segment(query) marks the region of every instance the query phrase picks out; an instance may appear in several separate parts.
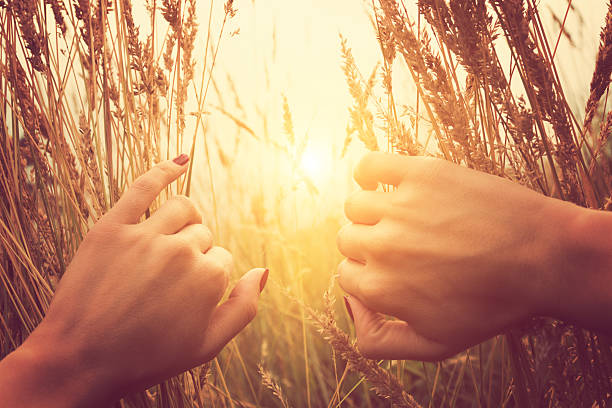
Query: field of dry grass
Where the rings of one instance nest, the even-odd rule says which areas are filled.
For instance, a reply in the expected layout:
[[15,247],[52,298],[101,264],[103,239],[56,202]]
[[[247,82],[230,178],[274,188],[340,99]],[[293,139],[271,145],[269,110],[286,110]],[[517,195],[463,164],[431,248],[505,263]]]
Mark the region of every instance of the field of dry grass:
[[[147,0],[142,7],[127,0],[44,0],[0,2],[0,196],[0,358],[18,346],[42,319],[57,283],[88,228],[111,206],[130,182],[156,162],[185,151],[193,158],[187,176],[171,187],[160,201],[175,193],[198,198],[218,242],[235,254],[236,277],[253,266],[269,266],[270,280],[256,320],[212,362],[120,402],[121,407],[330,407],[423,406],[474,407],[605,406],[612,393],[612,351],[609,339],[562,322],[539,318],[440,363],[365,360],[353,343],[353,329],[332,276],[341,257],[335,248],[336,234],[343,222],[340,196],[328,201],[325,195],[351,190],[346,156],[356,146],[411,155],[431,155],[515,181],[541,193],[592,208],[611,208],[612,176],[609,135],[612,130],[612,116],[607,105],[612,63],[612,1],[607,16],[601,16],[602,35],[586,100],[577,102],[566,93],[555,58],[558,42],[572,40],[564,21],[580,13],[571,2],[560,1],[553,14],[558,36],[549,35],[536,0],[419,0],[418,9],[394,0],[377,0],[368,5],[372,24],[368,27],[381,52],[366,68],[356,64],[349,37],[329,39],[338,43],[339,60],[351,101],[345,135],[338,135],[321,160],[321,147],[313,151],[310,132],[294,125],[294,100],[280,95],[277,107],[242,107],[240,89],[216,64],[228,41],[239,32],[239,3],[189,0]],[[215,131],[214,120],[225,122],[223,132]]]

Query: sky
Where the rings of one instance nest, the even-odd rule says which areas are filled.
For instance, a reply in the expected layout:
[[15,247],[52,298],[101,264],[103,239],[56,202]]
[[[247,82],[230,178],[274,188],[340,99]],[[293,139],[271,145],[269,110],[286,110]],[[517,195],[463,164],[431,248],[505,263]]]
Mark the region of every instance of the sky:
[[[218,67],[220,71],[228,73],[238,85],[245,100],[252,97],[254,102],[267,101],[273,93],[285,93],[299,118],[318,127],[327,128],[324,133],[343,134],[346,123],[346,110],[350,100],[341,70],[339,34],[343,35],[353,49],[358,65],[367,73],[381,59],[369,17],[370,3],[366,0],[322,0],[300,1],[275,0],[235,1],[238,13],[232,24],[240,30],[240,34],[228,39],[223,43]],[[582,101],[586,99],[600,28],[605,17],[606,2],[601,0],[584,0],[574,3],[581,16],[576,13],[570,13],[566,25],[575,44],[574,48],[564,36],[559,45],[557,60],[570,94]],[[552,10],[562,19],[567,5],[567,0],[539,1],[540,8],[549,32],[557,34],[559,29],[550,18]],[[266,88],[266,75],[273,77],[271,89]]]
[[[234,0],[237,15],[228,22],[221,43],[213,77],[220,92],[207,98],[209,141],[233,158],[229,175],[214,161],[212,171],[217,190],[237,187],[238,179],[246,178],[246,184],[238,187],[249,195],[261,190],[260,184],[280,182],[278,173],[287,173],[286,165],[269,166],[270,154],[245,132],[237,133],[232,122],[215,108],[220,105],[250,127],[259,135],[266,131],[279,141],[286,137],[282,129],[283,101],[285,96],[290,107],[297,139],[308,138],[306,159],[302,167],[312,178],[320,193],[318,198],[308,201],[307,193],[301,198],[316,208],[341,210],[344,197],[358,187],[350,181],[351,168],[367,150],[356,141],[346,157],[338,160],[348,122],[348,108],[352,103],[341,68],[340,47],[340,33],[344,36],[352,49],[358,66],[366,77],[381,58],[370,18],[371,2],[367,0]],[[601,0],[584,0],[574,3],[577,11],[569,13],[566,27],[572,38],[561,37],[555,58],[566,92],[575,112],[581,114],[586,99],[601,27],[606,13],[606,2]],[[555,39],[560,30],[552,17],[553,12],[562,20],[568,0],[541,0],[539,5],[548,33]],[[194,173],[202,195],[199,200],[210,209],[210,179],[208,171],[201,162]],[[408,96],[414,94],[414,87],[399,69],[396,88]],[[218,33],[224,2],[217,0],[213,4],[213,33]],[[198,13],[201,31],[205,30],[210,2],[200,1]],[[194,55],[197,61],[205,49],[204,40],[201,35]],[[414,4],[408,0],[407,5],[414,10]],[[235,103],[235,95],[239,95],[239,103]],[[240,141],[237,149],[236,136]]]

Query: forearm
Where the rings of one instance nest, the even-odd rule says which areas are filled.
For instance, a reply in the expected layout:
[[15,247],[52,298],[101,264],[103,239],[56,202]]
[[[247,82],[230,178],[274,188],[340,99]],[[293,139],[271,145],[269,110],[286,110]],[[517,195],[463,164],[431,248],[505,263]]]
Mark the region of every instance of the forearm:
[[94,370],[85,369],[74,356],[74,351],[70,350],[69,339],[65,339],[61,342],[47,342],[47,337],[36,333],[20,347],[0,361],[0,406],[13,407],[88,407],[108,405],[108,401],[105,397],[108,393],[104,389],[99,374]]
[[557,236],[552,242],[550,256],[549,288],[543,292],[548,293],[547,298],[548,305],[544,307],[543,313],[590,329],[612,334],[612,213],[587,209],[564,203],[555,208],[549,222],[555,226]]

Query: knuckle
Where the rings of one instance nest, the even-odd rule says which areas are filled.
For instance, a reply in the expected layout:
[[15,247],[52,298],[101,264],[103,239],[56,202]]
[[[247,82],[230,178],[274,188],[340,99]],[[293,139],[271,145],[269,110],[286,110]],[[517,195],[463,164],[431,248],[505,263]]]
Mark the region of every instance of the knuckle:
[[232,272],[233,268],[233,256],[229,251],[224,248],[220,247],[216,247],[217,250],[219,255],[217,257],[222,267],[222,268],[226,273],[228,275]]
[[212,297],[217,301],[222,298],[228,286],[228,280],[224,274],[215,274],[209,277],[206,283],[212,293]]
[[201,224],[193,224],[188,226],[189,232],[188,236],[191,244],[196,248],[200,254],[206,256],[207,252],[211,249],[213,238],[212,234],[209,229]]
[[184,195],[176,195],[169,199],[181,206],[188,209],[196,209],[195,205],[192,200],[188,197]]
[[204,253],[210,249],[210,248],[213,244],[214,238],[211,231],[207,228],[203,227],[201,231],[198,235],[199,244],[200,248],[200,252]]
[[194,286],[198,288],[198,293],[206,295],[204,297],[212,303],[216,304],[223,296],[229,283],[229,278],[221,266],[216,261],[200,257],[194,270],[194,274],[192,277]]
[[196,251],[192,243],[183,237],[177,235],[173,237],[172,243],[170,247],[170,251],[172,252],[173,258],[189,259],[193,257],[196,253]]
[[218,259],[214,259],[209,261],[208,266],[208,274],[215,286],[223,287],[223,291],[227,287],[232,268],[231,265],[224,262]]
[[203,291],[208,294],[211,299],[216,303],[222,298],[228,286],[229,280],[226,274],[218,266],[213,263],[206,263],[202,266],[199,280]]
[[224,268],[222,264],[218,260],[214,259],[209,261],[207,264],[207,268],[209,277],[214,280],[220,280],[225,274]]
[[213,236],[212,232],[209,228],[204,225],[201,225],[202,234],[202,238],[205,242],[209,242],[209,243],[213,241]]
[[190,214],[200,222],[202,221],[202,217],[200,212],[197,208],[195,204],[189,197],[182,195],[176,195],[171,198],[172,202],[179,206],[183,212]]

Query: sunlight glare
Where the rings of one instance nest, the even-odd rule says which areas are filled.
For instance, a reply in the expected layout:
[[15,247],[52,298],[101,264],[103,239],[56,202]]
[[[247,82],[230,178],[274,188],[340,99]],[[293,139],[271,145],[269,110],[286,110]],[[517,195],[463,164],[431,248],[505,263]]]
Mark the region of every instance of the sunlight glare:
[[329,164],[327,159],[326,161],[326,153],[321,149],[317,149],[310,146],[304,152],[301,158],[299,166],[306,176],[310,178],[313,183],[320,185],[329,175]]

